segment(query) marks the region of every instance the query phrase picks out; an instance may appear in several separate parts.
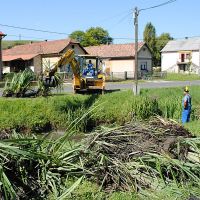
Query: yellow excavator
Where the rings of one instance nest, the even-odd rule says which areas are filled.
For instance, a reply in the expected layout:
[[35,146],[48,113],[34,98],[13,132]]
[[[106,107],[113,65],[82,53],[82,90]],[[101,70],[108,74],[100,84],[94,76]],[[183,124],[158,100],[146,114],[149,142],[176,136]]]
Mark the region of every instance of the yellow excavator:
[[55,73],[57,72],[58,68],[60,68],[65,65],[69,64],[72,70],[73,74],[73,81],[72,85],[74,93],[76,93],[80,91],[93,91],[100,90],[103,95],[105,88],[105,77],[102,71],[101,64],[102,63],[99,57],[98,56],[86,55],[78,55],[76,56],[74,51],[70,49],[65,53],[62,56],[52,69],[48,69],[44,71],[43,76],[44,85],[48,87],[55,87],[54,80]]

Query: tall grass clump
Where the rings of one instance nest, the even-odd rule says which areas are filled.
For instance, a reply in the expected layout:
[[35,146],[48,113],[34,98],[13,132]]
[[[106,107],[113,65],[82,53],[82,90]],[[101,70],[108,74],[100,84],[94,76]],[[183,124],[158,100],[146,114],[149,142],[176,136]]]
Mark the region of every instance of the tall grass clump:
[[34,138],[25,138],[19,135],[17,135],[9,140],[0,141],[0,155],[1,159],[0,170],[0,198],[5,200],[16,199],[45,199],[50,196],[54,199],[66,199],[71,193],[80,183],[83,178],[79,175],[73,177],[74,182],[69,188],[66,184],[66,182],[70,176],[70,171],[82,169],[77,159],[78,158],[73,158],[79,150],[78,145],[71,148],[69,144],[65,141],[63,148],[58,151],[55,151],[56,141],[50,141],[44,138],[40,139]]
[[29,91],[30,91],[31,87],[31,81],[33,81],[35,77],[33,71],[27,68],[23,72],[15,73],[13,76],[12,80],[9,82],[8,82],[9,80],[6,81],[3,93],[3,96],[8,96],[21,97],[25,96],[25,93]]
[[146,119],[150,117],[151,116],[160,114],[161,111],[160,111],[157,100],[154,98],[150,98],[147,96],[134,96],[132,92],[133,91],[126,91],[122,92],[119,92],[108,94],[104,96],[100,96],[98,100],[98,103],[102,103],[102,105],[101,110],[97,113],[94,114],[94,120],[95,120],[97,124],[102,123],[112,123],[123,124],[134,119]]

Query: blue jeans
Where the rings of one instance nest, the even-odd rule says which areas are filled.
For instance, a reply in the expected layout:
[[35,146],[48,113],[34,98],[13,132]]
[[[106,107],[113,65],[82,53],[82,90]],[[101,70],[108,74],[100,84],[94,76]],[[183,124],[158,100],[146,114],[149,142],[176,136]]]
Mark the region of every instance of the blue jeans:
[[182,124],[183,124],[190,121],[190,118],[191,110],[187,110],[189,109],[185,110],[187,109],[183,109],[182,114]]

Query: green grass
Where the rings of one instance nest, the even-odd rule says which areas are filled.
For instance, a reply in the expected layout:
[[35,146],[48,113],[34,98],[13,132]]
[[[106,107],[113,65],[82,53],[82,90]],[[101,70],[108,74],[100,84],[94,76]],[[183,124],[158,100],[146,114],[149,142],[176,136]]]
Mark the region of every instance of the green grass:
[[196,121],[191,121],[191,122],[186,124],[185,127],[195,135],[199,137],[200,137],[200,121],[198,120],[194,120]]
[[154,190],[148,190],[148,189],[140,191],[139,193],[135,193],[134,191],[120,192],[109,192],[111,193],[100,192],[98,186],[94,183],[86,181],[83,181],[79,186],[73,193],[71,197],[67,198],[69,200],[91,200],[95,199],[100,200],[104,199],[111,200],[151,200],[149,199],[156,200],[188,200],[191,195],[195,196],[196,197],[200,197],[200,193],[199,188],[195,187],[191,185],[186,185],[183,187],[179,187],[176,185],[168,185],[164,186],[160,189],[158,188]]
[[[44,98],[23,99],[7,98],[9,99],[3,98],[0,99],[0,129],[10,129],[15,128],[19,130],[23,130],[38,132],[47,129],[51,127],[55,129],[59,128],[60,129],[66,129],[70,124],[73,121],[79,116],[83,115],[85,113],[90,96],[75,95],[69,95],[71,96],[65,95],[67,96],[59,96]],[[79,125],[80,129],[84,128],[84,121]]]
[[196,80],[200,80],[200,76],[196,74],[189,74],[173,73],[167,73],[166,79],[165,77],[164,80],[169,81],[189,81]]
[[[40,132],[48,128],[57,129],[66,129],[76,118],[84,115],[92,106],[97,108],[89,114],[82,122],[76,125],[76,129],[80,131],[86,131],[99,125],[108,124],[116,124],[121,125],[134,119],[147,119],[153,115],[156,114],[166,118],[171,118],[179,122],[180,122],[182,109],[181,104],[183,93],[182,88],[166,88],[164,89],[147,89],[143,90],[141,95],[135,97],[131,91],[123,91],[105,94],[106,95],[67,95],[53,96],[45,98],[42,97],[38,98],[20,99],[4,98],[0,98],[0,130],[5,129],[11,129],[15,128],[18,130],[24,130],[36,132]],[[192,86],[190,89],[193,103],[191,119],[197,121],[200,117],[200,107],[199,103],[200,95],[200,86]],[[199,130],[197,123],[193,123],[194,126],[191,125],[190,130],[193,130],[197,134]]]
[[0,82],[0,88],[4,88],[5,84],[5,82]]
[[[17,45],[27,44],[33,41],[29,40],[3,40],[2,43],[2,49],[6,49],[11,48]],[[34,42],[36,42],[35,40]]]

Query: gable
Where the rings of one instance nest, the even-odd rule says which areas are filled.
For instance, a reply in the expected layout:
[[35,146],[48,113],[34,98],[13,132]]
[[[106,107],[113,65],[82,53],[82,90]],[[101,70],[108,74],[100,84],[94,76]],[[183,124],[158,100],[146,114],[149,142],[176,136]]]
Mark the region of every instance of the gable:
[[138,57],[143,58],[147,58],[151,59],[152,57],[151,51],[150,50],[146,44],[145,45],[141,47],[138,53]]

